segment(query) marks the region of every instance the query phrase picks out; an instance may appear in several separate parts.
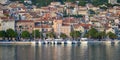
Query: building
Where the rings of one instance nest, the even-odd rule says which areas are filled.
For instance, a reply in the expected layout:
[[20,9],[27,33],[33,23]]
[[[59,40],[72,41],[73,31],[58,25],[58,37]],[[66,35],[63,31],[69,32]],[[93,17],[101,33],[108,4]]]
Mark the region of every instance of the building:
[[108,3],[115,4],[117,4],[117,0],[108,0]]
[[76,31],[80,31],[82,34],[82,38],[84,35],[92,26],[91,24],[87,24],[81,23],[79,24],[75,24],[74,27],[75,32]]
[[15,20],[10,18],[2,18],[1,25],[2,29],[0,29],[6,31],[7,29],[11,29],[15,30]]
[[43,18],[39,18],[41,19],[38,19],[34,21],[35,25],[35,30],[38,30],[45,33],[45,32],[52,31],[52,25],[53,23],[51,19]]
[[32,32],[34,29],[34,21],[30,20],[20,20],[16,22],[16,28],[17,32],[27,31],[31,33],[32,33]]
[[70,37],[71,27],[69,24],[62,24],[61,30],[62,31],[60,32],[65,34],[69,37]]
[[50,31],[52,31],[52,27],[49,25],[45,24],[43,25],[35,26],[34,30],[39,30],[41,32],[46,33]]
[[1,26],[2,22],[1,17],[0,19],[0,30],[2,30],[2,24]]
[[54,32],[58,35],[62,34],[60,33],[65,33],[69,38],[70,36],[71,28],[70,24],[61,24],[64,22],[61,20],[54,20],[53,23],[54,23],[53,26]]
[[9,0],[0,0],[0,4],[6,4],[8,1]]

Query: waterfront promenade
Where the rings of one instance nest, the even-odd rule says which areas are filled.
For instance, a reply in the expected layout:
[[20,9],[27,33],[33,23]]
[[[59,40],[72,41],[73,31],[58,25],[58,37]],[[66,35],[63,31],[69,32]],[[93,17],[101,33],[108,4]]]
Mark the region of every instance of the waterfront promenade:
[[67,40],[69,41],[12,41],[8,42],[10,41],[6,42],[0,42],[0,44],[9,44],[22,45],[70,45],[75,44],[82,45],[95,44],[105,44],[109,45],[112,44],[117,45],[115,44],[120,44],[120,40],[116,40],[110,41],[112,40],[106,41],[71,41]]

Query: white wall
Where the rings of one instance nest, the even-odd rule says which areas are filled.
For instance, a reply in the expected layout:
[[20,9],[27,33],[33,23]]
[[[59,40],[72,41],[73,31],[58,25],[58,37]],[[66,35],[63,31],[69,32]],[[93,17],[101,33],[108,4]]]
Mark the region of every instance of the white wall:
[[15,30],[15,21],[13,20],[11,21],[2,21],[1,26],[2,26],[2,30],[6,30],[5,31],[10,28],[14,30]]
[[9,0],[0,0],[1,5],[2,4],[7,4],[5,3]]

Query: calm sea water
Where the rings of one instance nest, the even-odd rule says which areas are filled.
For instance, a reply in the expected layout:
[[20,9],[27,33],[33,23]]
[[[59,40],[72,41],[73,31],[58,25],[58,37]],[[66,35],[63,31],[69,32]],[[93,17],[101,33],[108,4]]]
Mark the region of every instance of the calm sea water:
[[39,46],[21,45],[0,45],[0,60],[120,60],[120,47],[119,43],[118,45],[112,45],[96,44],[93,44],[89,45],[80,45],[64,46],[60,45],[54,46],[48,45],[50,46],[45,45]]

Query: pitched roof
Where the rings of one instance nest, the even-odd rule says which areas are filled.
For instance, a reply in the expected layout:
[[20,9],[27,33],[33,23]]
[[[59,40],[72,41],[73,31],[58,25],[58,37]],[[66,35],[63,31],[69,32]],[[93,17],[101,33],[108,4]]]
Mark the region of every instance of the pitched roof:
[[35,22],[32,20],[19,20],[16,22],[24,22],[22,23],[31,22]]
[[75,24],[74,26],[75,28],[79,28],[81,26],[85,28],[85,29],[89,29],[89,27],[93,25],[89,24],[85,24],[81,23],[79,24]]

